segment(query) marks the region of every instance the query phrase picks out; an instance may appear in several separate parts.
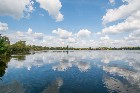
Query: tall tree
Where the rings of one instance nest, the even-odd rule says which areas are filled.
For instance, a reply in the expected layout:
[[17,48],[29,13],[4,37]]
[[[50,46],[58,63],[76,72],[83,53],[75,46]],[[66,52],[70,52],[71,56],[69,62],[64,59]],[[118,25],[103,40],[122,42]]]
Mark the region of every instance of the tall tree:
[[0,54],[3,55],[8,55],[10,52],[10,43],[9,38],[5,36],[1,36],[1,33],[0,35]]

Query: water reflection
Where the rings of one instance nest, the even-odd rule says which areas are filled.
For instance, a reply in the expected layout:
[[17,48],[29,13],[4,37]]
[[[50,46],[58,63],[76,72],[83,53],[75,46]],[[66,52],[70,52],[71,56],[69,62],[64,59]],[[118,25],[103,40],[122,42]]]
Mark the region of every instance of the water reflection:
[[18,82],[16,81],[12,81],[14,82],[8,83],[10,84],[0,85],[0,93],[25,93],[24,90],[23,86]]
[[2,77],[5,73],[6,67],[7,69],[7,64],[3,62],[0,62],[0,77]]
[[6,67],[7,69],[7,64],[10,60],[10,57],[6,56],[2,56],[4,57],[0,57],[0,77],[2,77],[5,73]]
[[71,61],[67,60],[68,59],[64,59],[60,60],[60,63],[59,64],[52,67],[52,69],[56,71],[56,70],[59,71],[64,71],[71,67],[72,67],[72,65]]
[[83,59],[85,59],[86,56],[82,55],[83,56],[82,58],[80,57],[81,55],[77,55],[77,57],[74,53],[74,57],[72,54],[67,55],[66,53],[59,53],[53,52],[55,53],[39,53],[34,55],[30,55],[26,56],[26,60],[20,60],[21,61],[23,61],[19,63],[19,61],[19,60],[15,59],[15,56],[8,65],[10,67],[15,68],[16,65],[16,68],[27,68],[29,70],[34,66],[40,67],[49,64],[47,65],[51,64],[55,64],[52,67],[52,69],[56,71],[56,70],[59,71],[64,71],[73,66],[77,66],[75,67],[79,68],[79,70],[84,72],[88,71],[88,70],[90,67],[90,63],[85,61],[85,63]]
[[26,60],[26,56],[24,55],[13,55],[12,58],[14,58],[14,59],[19,61]]
[[137,86],[133,86],[126,82],[123,82],[120,80],[112,77],[106,76],[105,75],[103,79],[105,80],[103,81],[106,87],[110,93],[114,92],[121,93],[140,93],[140,89],[137,88]]
[[[27,81],[24,86],[27,84],[34,84],[31,86],[40,87],[38,86],[42,84],[42,88],[40,88],[39,93],[43,92],[44,93],[64,93],[63,89],[69,93],[78,93],[79,92],[75,92],[78,88],[80,93],[92,93],[93,91],[97,91],[97,93],[117,93],[115,92],[122,93],[139,93],[140,91],[140,51],[75,51],[73,52],[69,52],[68,54],[65,52],[40,52],[36,53],[33,55],[29,55],[17,57],[12,58],[8,64],[7,72],[9,72],[8,76],[11,72],[16,78],[19,74],[22,78],[17,78],[18,79],[24,83],[26,79],[27,79],[31,80],[27,83]],[[0,74],[5,79],[10,78],[7,76],[3,76],[5,72],[4,72],[6,68],[6,64],[0,64],[1,68],[0,69],[1,73]],[[86,91],[82,90],[87,86],[89,87],[85,89]],[[48,83],[44,85],[44,81]],[[9,82],[14,80],[12,78]],[[69,86],[70,87],[65,87],[65,86]],[[90,87],[90,86],[94,86],[95,87]],[[53,79],[56,78],[55,80]],[[27,92],[30,93],[32,92]]]
[[59,64],[52,67],[53,70],[58,71],[65,71],[73,66],[77,67],[81,72],[85,72],[89,70],[87,69],[90,69],[90,63],[81,61],[76,60],[78,61],[73,60],[69,59],[71,60],[62,59],[59,63]]
[[63,81],[62,78],[58,77],[60,78],[58,78],[54,81],[46,88],[44,89],[42,93],[59,93],[59,90],[62,85],[63,85]]
[[83,72],[87,72],[88,70],[89,68],[90,70],[90,63],[84,62],[80,61],[82,62],[77,62],[76,64],[80,71]]

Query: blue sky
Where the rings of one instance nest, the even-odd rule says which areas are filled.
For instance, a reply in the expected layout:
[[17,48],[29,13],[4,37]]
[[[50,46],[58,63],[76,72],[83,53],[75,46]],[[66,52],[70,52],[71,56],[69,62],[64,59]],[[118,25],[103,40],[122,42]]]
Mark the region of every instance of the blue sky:
[[0,31],[3,35],[7,35],[10,39],[12,44],[19,40],[26,40],[27,44],[31,44],[49,46],[66,46],[67,44],[74,47],[94,47],[105,46],[109,47],[132,46],[139,46],[140,42],[140,25],[139,27],[140,21],[140,9],[139,5],[140,1],[136,0],[21,0],[23,1],[15,0],[14,2],[11,0],[0,0],[3,3],[0,3]]

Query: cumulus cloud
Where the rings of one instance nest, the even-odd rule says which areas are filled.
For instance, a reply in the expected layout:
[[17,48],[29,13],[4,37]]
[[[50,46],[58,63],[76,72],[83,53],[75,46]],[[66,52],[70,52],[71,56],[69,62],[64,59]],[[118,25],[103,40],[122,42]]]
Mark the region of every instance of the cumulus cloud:
[[119,33],[126,32],[130,32],[140,29],[140,11],[137,11],[137,12],[128,17],[122,22],[118,23],[117,25],[113,25],[108,27],[105,27],[102,31],[102,33],[116,33],[114,34]]
[[22,40],[26,41],[27,44],[34,45],[44,46],[53,47],[61,47],[59,46],[63,47],[66,47],[66,45],[70,44],[70,45],[75,43],[76,42],[75,38],[71,37],[67,37],[63,36],[60,37],[52,35],[51,36],[46,34],[41,33],[33,32],[31,28],[29,28],[28,31],[24,32],[26,31],[17,31],[16,33],[8,34],[5,35],[9,37],[12,44],[20,40]]
[[33,32],[31,28],[29,28],[28,31],[18,31],[14,33],[8,34],[5,35],[8,36],[12,44],[13,43],[14,43],[20,40],[22,40],[26,41],[27,44],[34,45],[43,45],[46,43],[43,43],[44,37],[45,35],[42,33]]
[[113,6],[115,4],[115,0],[109,0],[109,1]]
[[32,34],[32,29],[30,27],[27,32],[27,34]]
[[36,33],[35,31],[34,36],[34,38],[37,39],[42,40],[43,38],[43,33]]
[[17,36],[22,37],[26,36],[25,35],[23,32],[19,31],[16,32]]
[[36,0],[39,4],[40,2],[40,8],[44,9],[44,10],[48,11],[49,15],[50,15],[55,19],[57,20],[55,21],[62,21],[63,20],[63,16],[60,11],[60,10],[62,6],[60,0]]
[[[125,3],[124,4],[117,8],[113,9],[108,9],[106,13],[103,17],[102,20],[103,20],[103,24],[109,23],[111,22],[118,21],[118,23],[113,24],[115,25],[110,24],[110,25],[102,29],[101,34],[106,35],[105,37],[100,37],[100,41],[95,43],[99,46],[116,47],[129,46],[140,46],[140,7],[139,5],[140,1],[136,0],[121,0]],[[122,35],[118,37],[121,37],[119,38],[114,40],[114,38],[109,38],[107,34],[111,34],[113,35],[120,34]],[[127,35],[128,33],[128,36],[123,36],[126,35]],[[99,34],[101,33],[99,32],[98,32]],[[120,33],[124,33],[122,34]]]
[[66,30],[64,30],[60,28],[56,29],[58,30],[53,30],[52,33],[54,33],[58,35],[59,35],[59,37],[63,39],[67,39],[72,36],[72,32],[70,32]]
[[4,31],[8,30],[8,24],[6,23],[1,23],[0,21],[0,31]]
[[107,35],[106,35],[102,37],[101,36],[99,40],[87,39],[79,39],[78,37],[74,36],[72,36],[66,39],[62,39],[61,37],[45,35],[46,34],[33,32],[32,31],[30,28],[27,32],[18,31],[15,33],[10,34],[6,35],[10,38],[11,43],[14,43],[20,40],[22,40],[26,41],[27,44],[33,45],[37,45],[53,47],[64,47],[68,45],[71,47],[100,47],[104,46],[109,47],[115,47],[132,46],[140,46],[140,37],[137,35],[139,35],[139,31],[134,33],[129,34],[129,36],[121,39],[116,39],[114,40]]
[[100,37],[101,40],[109,40],[110,39],[108,35],[107,35],[103,37]]
[[132,36],[135,37],[140,37],[140,29],[138,30],[137,30],[131,33],[130,34],[131,38]]
[[91,33],[89,30],[85,29],[82,29],[77,33],[77,37],[88,37],[92,34]]
[[116,25],[111,26],[107,27],[102,30],[103,33],[112,33],[113,34],[125,32],[130,32],[131,30],[131,32],[136,30],[139,29],[140,29],[140,20],[134,19],[136,20],[132,19],[134,20],[129,21],[131,20],[126,20],[123,22],[119,23]]
[[[118,8],[112,9],[108,9],[106,15],[104,15],[102,19],[104,24],[107,23],[122,19],[123,19],[131,15],[139,10],[140,10],[140,6],[139,3],[140,5],[140,0],[124,0],[122,1],[126,3],[122,5]],[[126,4],[127,1],[128,4]]]
[[124,37],[125,40],[128,41],[132,41],[139,42],[140,44],[140,30],[137,30],[133,32],[128,35],[128,37]]
[[103,23],[113,22],[114,21],[119,20],[123,18],[124,19],[123,21],[118,23],[114,25],[111,25],[102,29],[102,33],[109,34],[115,34],[120,33],[127,32],[127,33],[135,31],[140,29],[140,7],[139,5],[140,1],[136,0],[123,0],[123,2],[127,2],[128,4],[120,6],[120,7],[115,9],[111,9],[108,11],[107,12],[105,16],[103,16]]
[[15,1],[11,0],[0,0],[1,4],[0,2],[0,16],[10,16],[16,19],[19,19],[23,17],[29,16],[29,12],[30,13],[34,10],[33,6],[34,2],[30,0],[13,0]]
[[73,38],[69,37],[68,39],[68,43],[75,43],[77,41]]
[[[135,31],[130,33],[127,37],[123,38],[115,39],[111,38],[107,35],[102,36],[102,35],[97,38],[99,38],[98,40],[95,36],[95,41],[93,36],[93,38],[82,38],[82,39],[77,36],[77,34],[77,33],[72,34],[72,32],[58,28],[57,30],[53,30],[52,33],[56,34],[59,36],[51,35],[51,36],[46,34],[34,32],[33,31],[30,27],[27,31],[17,31],[16,33],[6,34],[6,36],[8,36],[12,44],[20,40],[23,40],[27,42],[25,43],[32,45],[36,45],[52,47],[66,47],[68,44],[71,47],[100,47],[104,46],[109,47],[115,47],[132,46],[139,46],[140,44],[140,39],[139,34],[140,36],[140,30]],[[89,34],[85,34],[85,32],[83,36],[83,34],[78,35],[84,37],[88,37],[91,35]],[[90,31],[89,33],[91,33]]]

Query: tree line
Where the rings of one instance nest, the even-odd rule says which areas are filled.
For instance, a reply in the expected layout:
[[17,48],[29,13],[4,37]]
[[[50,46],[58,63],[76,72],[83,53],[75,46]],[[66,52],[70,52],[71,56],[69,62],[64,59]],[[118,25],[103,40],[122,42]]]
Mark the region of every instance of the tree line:
[[51,47],[43,46],[45,47],[41,46],[31,45],[26,45],[26,41],[20,41],[22,40],[15,42],[17,43],[11,44],[10,45],[10,41],[8,37],[6,36],[4,36],[0,35],[0,55],[4,55],[8,56],[12,54],[29,54],[31,50],[32,51],[48,50],[140,50],[140,49],[139,45],[138,47],[124,47],[118,48],[112,47],[114,48],[109,47],[108,49],[108,47],[104,47],[92,48],[91,47],[87,48],[78,48],[68,47],[68,45],[65,47]]
[[45,47],[41,46],[31,45],[26,45],[26,41],[20,41],[22,40],[15,42],[17,43],[11,44],[10,45],[10,41],[8,37],[6,36],[2,36],[0,33],[0,57],[3,56],[9,56],[13,54],[30,54],[31,51],[35,51],[48,50],[69,50],[67,49],[72,50],[75,48],[68,48],[68,46],[64,47],[49,47],[43,46]]

